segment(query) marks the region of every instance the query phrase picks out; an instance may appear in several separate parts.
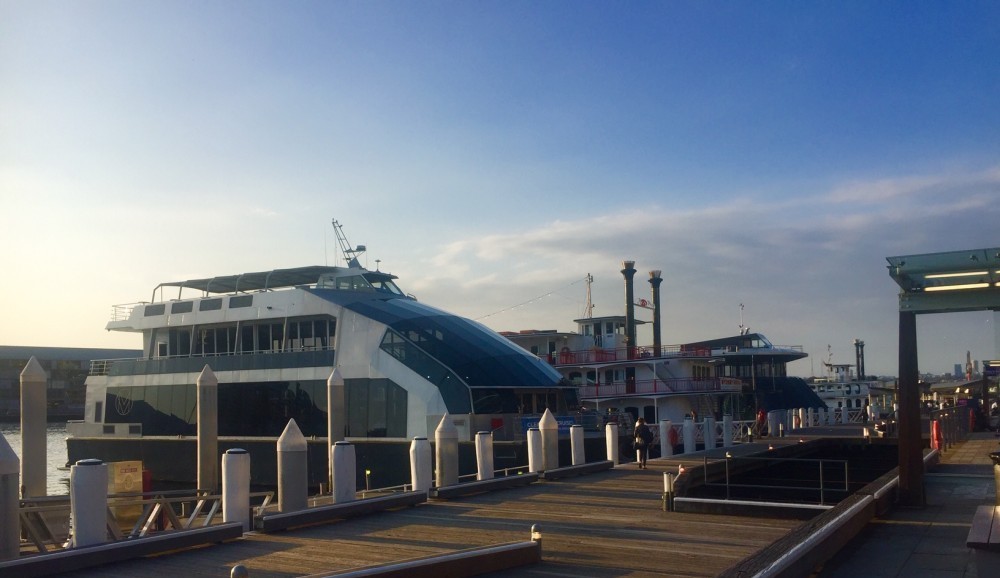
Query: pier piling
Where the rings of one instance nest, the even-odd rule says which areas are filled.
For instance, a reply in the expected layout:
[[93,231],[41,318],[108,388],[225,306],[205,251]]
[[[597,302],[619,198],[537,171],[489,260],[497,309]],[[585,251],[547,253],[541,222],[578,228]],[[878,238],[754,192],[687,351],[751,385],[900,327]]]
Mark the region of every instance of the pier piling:
[[[543,461],[543,453],[541,431],[537,428],[529,428],[527,435],[528,467],[528,472],[538,472],[544,470]],[[608,427],[612,426],[609,423]]]
[[411,482],[413,491],[421,491],[426,492],[430,490],[432,483],[432,454],[430,444],[426,437],[415,437],[411,443],[409,454],[410,454],[410,460]]
[[581,465],[586,463],[584,443],[584,435],[583,426],[579,425],[572,425],[570,429],[571,455],[571,465]]
[[[607,459],[611,461],[616,467],[619,463],[619,453],[618,438],[619,434],[617,422],[611,422],[606,424],[605,428]],[[529,438],[529,462],[531,453],[530,447],[530,435]],[[538,470],[529,470],[533,472]]]
[[338,441],[334,445],[331,457],[333,465],[332,497],[334,503],[350,502],[356,499],[357,486],[356,473],[356,452],[352,443],[345,441]]
[[47,453],[46,438],[47,416],[47,375],[36,358],[32,356],[20,374],[20,400],[21,456],[27,459],[22,459],[20,465],[22,497],[42,497],[47,495]]
[[559,468],[558,443],[558,423],[550,410],[547,407],[539,422],[539,427],[543,449],[542,458],[542,469],[546,471]]
[[19,509],[19,481],[20,461],[4,436],[0,433],[0,561],[17,559],[19,555],[20,526]]
[[306,440],[294,419],[290,419],[277,443],[278,493],[278,508],[281,513],[303,510],[307,508],[308,487],[307,444]]
[[493,444],[492,434],[487,431],[481,431],[476,434],[475,442],[477,462],[477,480],[487,480],[494,478],[494,467]]
[[449,414],[445,413],[435,431],[435,446],[436,487],[442,487],[458,484],[458,432]]
[[215,492],[218,488],[218,465],[219,461],[218,442],[218,380],[211,368],[206,364],[196,380],[197,406],[197,484],[199,489]]

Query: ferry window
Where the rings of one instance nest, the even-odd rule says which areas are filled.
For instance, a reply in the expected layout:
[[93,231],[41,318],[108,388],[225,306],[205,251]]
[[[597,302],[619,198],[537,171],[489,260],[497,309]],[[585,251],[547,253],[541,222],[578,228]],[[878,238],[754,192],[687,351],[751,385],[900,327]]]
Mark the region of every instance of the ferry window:
[[240,328],[240,339],[238,352],[243,353],[247,353],[255,351],[254,340],[254,326],[250,325],[245,325]]
[[613,334],[615,331],[614,324],[611,322],[607,322],[605,325],[605,334]]
[[250,307],[252,305],[253,295],[242,295],[240,296],[234,296],[229,298],[229,309]]
[[165,310],[165,304],[158,304],[154,305],[147,305],[144,309],[144,317],[163,315]]
[[211,299],[203,299],[199,304],[199,311],[203,311],[220,310],[222,305],[222,298],[213,298]]
[[184,302],[172,302],[170,310],[171,314],[186,313],[191,312],[193,307],[193,302],[189,301]]

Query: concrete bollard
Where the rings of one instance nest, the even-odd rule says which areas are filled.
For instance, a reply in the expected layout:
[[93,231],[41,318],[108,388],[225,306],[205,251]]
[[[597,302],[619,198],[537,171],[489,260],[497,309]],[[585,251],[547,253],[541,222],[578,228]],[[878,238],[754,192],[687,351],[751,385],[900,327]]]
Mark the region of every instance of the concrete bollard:
[[306,509],[308,505],[308,485],[307,442],[296,423],[294,419],[290,419],[277,443],[278,493],[278,508],[280,512],[292,512]]
[[334,444],[331,460],[334,464],[333,477],[331,491],[334,504],[355,501],[357,489],[356,455],[354,446],[348,441],[339,441]]
[[731,447],[733,444],[733,422],[732,415],[726,413],[723,417],[723,447]]
[[558,423],[548,407],[543,414],[539,422],[539,429],[541,433],[541,439],[543,448],[542,453],[542,467],[543,471],[559,468],[558,449]]
[[327,480],[328,486],[332,488],[333,470],[332,456],[333,452],[333,445],[338,441],[343,441],[346,422],[346,408],[345,381],[339,368],[335,367],[328,378],[327,383],[327,409],[328,447],[326,455],[328,459]]
[[711,416],[706,416],[703,425],[704,446],[706,450],[715,449],[717,435],[715,418]]
[[619,463],[619,453],[618,438],[619,434],[617,422],[610,422],[605,425],[606,445],[607,459],[612,462],[616,467]]
[[426,492],[430,490],[433,477],[431,445],[426,437],[416,437],[411,441],[410,452],[410,466],[412,490]]
[[19,482],[20,461],[4,436],[0,433],[0,562],[17,559],[20,553]]
[[542,471],[543,465],[543,451],[541,433],[538,428],[529,428],[527,435],[528,467],[528,472],[537,472]]
[[242,522],[244,532],[250,531],[250,455],[245,449],[234,448],[226,451],[222,458],[222,495],[223,521],[227,523],[232,522]]
[[213,493],[218,489],[218,469],[219,465],[218,442],[218,380],[211,368],[206,364],[196,380],[197,414],[197,482],[198,489],[208,490]]
[[477,462],[477,480],[486,480],[494,478],[494,463],[493,440],[491,432],[485,431],[481,431],[476,434],[475,442]]
[[800,429],[808,427],[807,417],[808,417],[806,408],[798,408],[799,426],[795,429]]
[[20,462],[22,491],[23,497],[41,497],[47,495],[47,375],[37,360],[33,355],[20,374],[20,398],[21,456],[26,458]]
[[579,425],[572,425],[570,429],[571,455],[571,465],[582,465],[586,463],[584,443],[584,435],[583,426]]
[[70,545],[74,548],[101,544],[107,542],[107,511],[108,467],[99,459],[86,459],[79,461],[71,467],[70,478],[70,514],[72,530]]
[[458,432],[447,412],[442,418],[435,432],[435,442],[436,486],[440,488],[457,484],[459,479],[458,468]]
[[806,409],[806,418],[805,422],[806,426],[804,427],[813,427],[817,425],[816,420],[816,414],[815,409],[810,407]]
[[683,424],[683,446],[685,454],[692,453],[696,450],[695,425],[693,419],[690,417],[685,417]]
[[668,457],[672,456],[674,451],[673,446],[671,432],[672,434],[672,424],[671,420],[660,420],[659,424],[661,453],[661,457]]

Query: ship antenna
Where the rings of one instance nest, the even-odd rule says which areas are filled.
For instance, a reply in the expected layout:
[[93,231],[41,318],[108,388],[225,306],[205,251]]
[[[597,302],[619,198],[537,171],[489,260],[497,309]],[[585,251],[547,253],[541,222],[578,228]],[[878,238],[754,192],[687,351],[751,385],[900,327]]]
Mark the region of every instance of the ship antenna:
[[342,253],[349,268],[362,268],[357,258],[366,251],[366,245],[357,245],[356,248],[352,249],[343,231],[342,225],[334,218],[332,224]]
[[739,307],[740,309],[740,321],[739,328],[741,336],[748,334],[749,328],[744,325],[743,312],[744,308],[744,304],[740,303]]
[[585,314],[585,318],[592,318],[593,306],[592,300],[591,285],[593,281],[593,276],[589,273],[585,276],[586,288],[586,297]]

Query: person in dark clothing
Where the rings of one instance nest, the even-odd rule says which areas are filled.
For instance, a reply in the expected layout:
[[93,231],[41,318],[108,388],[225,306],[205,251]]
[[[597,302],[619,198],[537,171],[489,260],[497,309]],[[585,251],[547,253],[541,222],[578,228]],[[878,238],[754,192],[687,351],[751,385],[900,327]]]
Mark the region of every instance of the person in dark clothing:
[[635,448],[637,451],[637,460],[639,464],[639,469],[645,469],[647,460],[648,449],[652,442],[653,438],[652,432],[645,422],[644,418],[640,417],[636,423],[634,431]]

